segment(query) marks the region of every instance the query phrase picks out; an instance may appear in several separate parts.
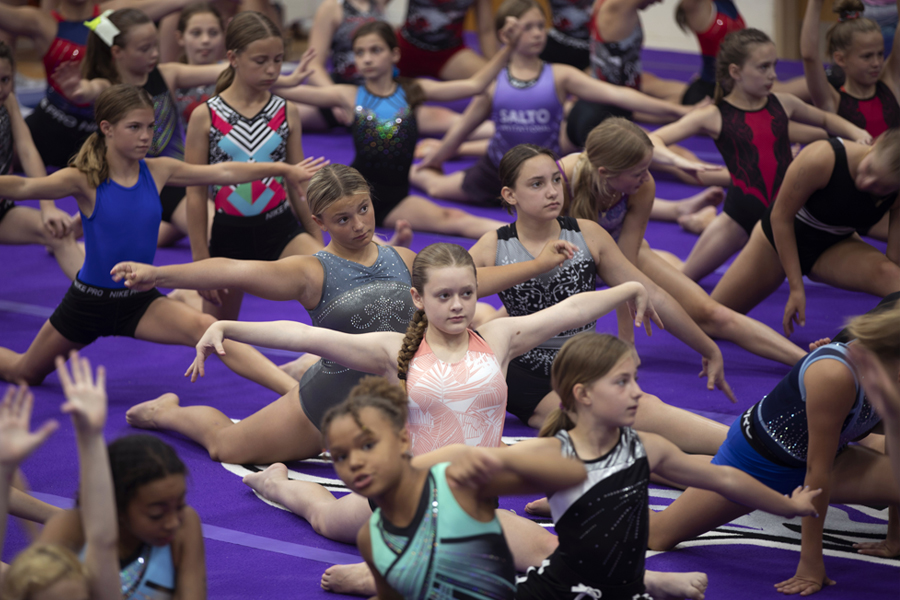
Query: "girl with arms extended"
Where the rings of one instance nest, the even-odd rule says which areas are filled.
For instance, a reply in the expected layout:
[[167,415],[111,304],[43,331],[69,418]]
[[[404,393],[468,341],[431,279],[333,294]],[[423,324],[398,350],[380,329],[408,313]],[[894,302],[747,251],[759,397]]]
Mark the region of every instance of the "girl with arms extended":
[[[868,143],[872,138],[868,133],[842,118],[809,106],[791,94],[770,93],[776,80],[775,65],[777,58],[775,47],[767,35],[757,29],[745,29],[729,34],[721,44],[716,63],[717,92],[714,104],[695,110],[677,122],[663,127],[654,132],[664,144],[672,144],[692,135],[703,134],[713,137],[729,169],[733,183],[727,193],[722,211],[702,233],[682,268],[689,278],[698,281],[713,271],[746,243],[755,224],[775,198],[791,158],[788,124],[792,120],[824,128],[829,133]],[[702,172],[698,177],[702,183],[704,176]]]
[[[715,466],[687,456],[659,435],[632,430],[643,393],[637,383],[637,367],[633,347],[612,336],[585,332],[567,341],[552,364],[553,387],[561,399],[561,406],[551,414],[541,431],[546,453],[552,451],[583,461],[588,472],[587,482],[551,495],[549,500],[560,546],[539,569],[531,569],[517,590],[516,599],[575,599],[586,596],[615,600],[649,599],[644,582],[644,564],[648,535],[648,483],[651,472],[670,480],[719,492],[747,506],[790,517],[816,514],[812,501],[820,492],[798,487],[788,499],[734,468]],[[702,598],[706,582],[705,577],[695,577],[693,589],[678,597]],[[588,528],[598,532],[594,535],[583,535]]]
[[[849,442],[863,437],[878,425],[880,418],[868,403],[847,344],[829,343],[814,350],[802,361],[768,394],[735,421],[726,440],[713,460],[714,464],[731,465],[746,472],[776,490],[785,494],[799,484],[822,489],[822,494],[813,500],[817,514],[803,518],[800,559],[795,576],[776,585],[777,590],[789,594],[809,595],[834,582],[827,577],[822,550],[823,523],[830,503],[890,505],[888,528],[885,541],[858,545],[860,552],[888,557],[900,554],[900,526],[896,509],[900,502],[900,485],[892,476],[890,461],[886,455]],[[670,549],[679,542],[699,535],[748,512],[746,508],[714,492],[690,488],[662,512],[652,514],[649,547],[655,550]],[[890,370],[891,377],[896,379],[900,373],[900,307],[871,313],[854,321],[851,336],[859,336],[878,349],[877,356]]]
[[[168,183],[190,185],[236,183],[269,176],[283,176],[298,189],[322,163],[310,159],[293,167],[283,163],[228,163],[206,166],[191,165],[170,158],[144,159],[153,138],[155,120],[152,99],[143,89],[119,84],[102,93],[95,106],[99,131],[92,135],[69,167],[44,178],[0,177],[0,196],[19,199],[40,197],[55,198],[73,195],[78,202],[85,230],[86,260],[68,293],[24,354],[0,348],[0,378],[38,383],[52,370],[54,358],[85,346],[101,336],[122,335],[161,343],[193,345],[214,318],[162,296],[156,289],[136,294],[111,278],[109,272],[116,263],[129,259],[154,260],[160,215],[159,190]],[[226,362],[239,373],[284,394],[293,384],[293,380],[255,350],[240,345]]]

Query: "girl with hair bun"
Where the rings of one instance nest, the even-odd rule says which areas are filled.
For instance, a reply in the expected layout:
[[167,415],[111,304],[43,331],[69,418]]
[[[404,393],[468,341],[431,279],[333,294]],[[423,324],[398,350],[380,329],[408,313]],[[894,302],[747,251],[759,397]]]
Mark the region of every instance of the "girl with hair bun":
[[[655,522],[648,523],[648,483],[651,472],[672,481],[714,491],[750,507],[791,518],[815,514],[812,501],[821,491],[797,487],[788,498],[734,468],[713,465],[690,458],[660,435],[632,430],[643,394],[637,382],[637,360],[632,346],[610,335],[583,332],[564,343],[552,366],[553,387],[561,400],[560,407],[550,415],[540,433],[547,451],[582,460],[588,473],[586,482],[551,495],[549,501],[560,547],[537,569],[530,569],[525,580],[518,585],[516,600],[575,599],[586,596],[615,600],[651,599],[653,591],[645,588],[645,558],[648,536],[653,537]],[[703,598],[707,576],[695,572],[690,579],[693,587],[676,597]],[[584,535],[593,529],[598,534]]]
[[770,92],[776,80],[775,67],[777,56],[775,46],[766,34],[756,29],[749,28],[729,33],[720,46],[716,62],[716,92],[713,104],[693,111],[678,121],[653,132],[667,146],[695,134],[704,134],[714,138],[731,175],[733,184],[729,187],[721,213],[704,230],[681,269],[689,278],[698,281],[712,272],[746,243],[755,224],[775,198],[792,157],[788,132],[790,122],[795,121],[823,128],[831,134],[870,144],[873,136],[843,118],[808,105],[792,94]]
[[[217,165],[200,166],[165,157],[144,160],[153,140],[155,119],[152,99],[144,89],[119,83],[103,92],[94,104],[99,130],[90,136],[69,167],[46,177],[26,178],[0,175],[0,196],[14,199],[75,197],[82,217],[86,249],[85,262],[65,297],[24,354],[0,348],[0,379],[38,384],[52,371],[54,358],[85,346],[101,336],[119,335],[168,344],[192,344],[214,319],[181,303],[163,297],[155,288],[139,293],[125,289],[124,284],[114,281],[109,273],[114,265],[124,260],[136,258],[148,263],[154,260],[161,210],[159,191],[168,183],[179,185],[207,185],[213,183],[238,183],[264,177],[283,176],[297,189],[321,166],[321,160],[307,160],[292,167],[282,163],[224,163]],[[293,380],[254,349],[237,344],[225,362],[238,373],[282,393],[291,388]]]
[[[849,442],[863,438],[879,424],[880,418],[869,403],[852,349],[857,344],[866,345],[887,372],[888,378],[896,383],[900,377],[900,307],[885,310],[875,310],[851,322],[850,336],[860,336],[858,341],[829,343],[818,347],[792,369],[773,390],[734,421],[726,440],[713,460],[714,465],[732,465],[780,493],[786,493],[800,485],[823,490],[811,500],[816,511],[803,517],[800,559],[794,576],[775,585],[778,592],[807,596],[835,583],[827,575],[823,557],[823,527],[829,504],[889,505],[889,516],[885,540],[854,545],[860,553],[889,558],[900,554],[900,529],[896,511],[900,503],[900,481],[895,480],[888,455]],[[749,512],[747,507],[716,493],[691,487],[662,512],[651,513],[649,549],[665,550]]]

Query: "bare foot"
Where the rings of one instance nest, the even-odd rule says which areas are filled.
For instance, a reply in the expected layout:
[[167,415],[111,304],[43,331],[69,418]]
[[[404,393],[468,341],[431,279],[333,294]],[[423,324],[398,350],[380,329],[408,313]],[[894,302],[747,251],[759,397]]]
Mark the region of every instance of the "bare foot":
[[686,598],[693,600],[703,600],[708,583],[707,574],[700,572],[676,573],[661,572],[646,570],[644,580],[645,586],[648,594],[657,600],[682,600]]
[[243,483],[265,498],[271,500],[270,492],[273,485],[278,481],[286,481],[288,478],[288,469],[283,463],[273,463],[261,472],[250,473],[243,478]]
[[129,409],[126,413],[126,422],[133,427],[144,429],[156,429],[157,427],[155,420],[160,410],[179,406],[179,400],[178,396],[172,393],[167,393],[155,399],[138,404]]
[[809,344],[809,353],[831,342],[831,338],[821,338]]
[[441,145],[442,141],[438,139],[430,138],[424,138],[417,143],[414,152],[414,159],[421,159],[433,152]]
[[320,359],[320,357],[313,354],[307,353],[292,361],[279,366],[280,369],[296,380],[299,381],[308,369]]
[[166,296],[169,298],[181,302],[201,312],[203,309],[203,299],[196,290],[175,289]]
[[686,216],[697,212],[706,207],[714,207],[721,203],[724,199],[725,195],[723,188],[716,186],[711,186],[696,194],[687,198],[678,201],[678,208],[679,216]]
[[335,593],[373,597],[377,592],[371,571],[366,563],[357,563],[349,565],[334,565],[328,568],[323,575],[320,584],[322,589]]
[[411,226],[408,221],[400,219],[394,225],[395,230],[394,234],[388,242],[388,245],[394,246],[409,247],[413,238],[413,231]]
[[525,512],[530,515],[545,517],[550,517],[551,513],[548,499],[545,497],[527,504],[525,508]]
[[691,214],[680,216],[677,220],[678,224],[686,231],[696,234],[700,234],[717,216],[717,209],[713,206],[705,206],[698,211]]

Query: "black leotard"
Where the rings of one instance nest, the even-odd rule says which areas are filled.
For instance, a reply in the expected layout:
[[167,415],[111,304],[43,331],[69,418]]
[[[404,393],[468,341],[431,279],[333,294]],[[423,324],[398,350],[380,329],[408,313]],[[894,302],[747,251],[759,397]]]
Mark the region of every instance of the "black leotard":
[[875,138],[887,129],[900,126],[900,105],[889,87],[879,80],[876,84],[875,94],[871,97],[866,99],[858,99],[849,95],[843,88],[839,90],[840,100],[836,113],[847,120],[870,133]]

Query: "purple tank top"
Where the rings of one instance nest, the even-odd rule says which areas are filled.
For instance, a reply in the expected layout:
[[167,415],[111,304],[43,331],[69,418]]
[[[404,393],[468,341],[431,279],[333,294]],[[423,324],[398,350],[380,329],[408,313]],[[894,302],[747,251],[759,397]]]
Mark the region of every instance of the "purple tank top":
[[560,154],[559,139],[560,128],[563,117],[563,108],[556,91],[552,66],[545,63],[537,79],[526,82],[512,79],[505,67],[499,74],[494,92],[491,117],[495,124],[495,133],[489,144],[487,155],[494,165],[499,165],[501,159],[508,150],[521,143],[531,143],[553,150],[556,154]]

